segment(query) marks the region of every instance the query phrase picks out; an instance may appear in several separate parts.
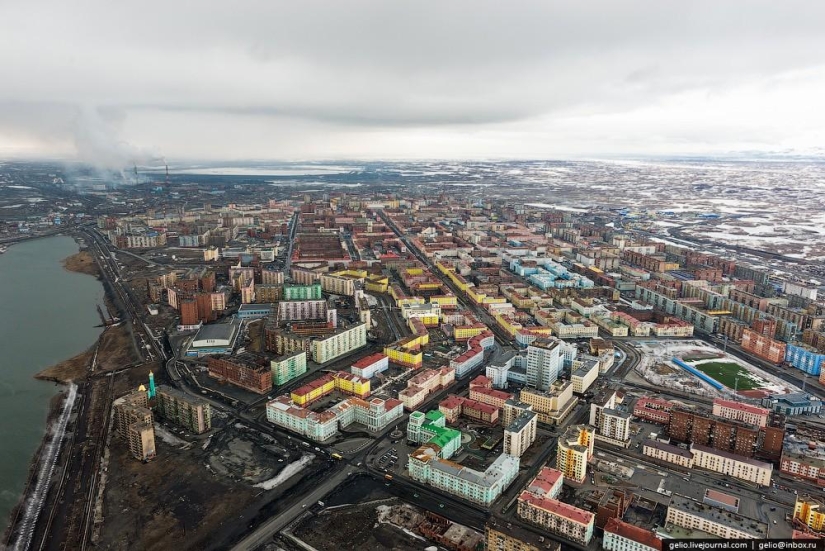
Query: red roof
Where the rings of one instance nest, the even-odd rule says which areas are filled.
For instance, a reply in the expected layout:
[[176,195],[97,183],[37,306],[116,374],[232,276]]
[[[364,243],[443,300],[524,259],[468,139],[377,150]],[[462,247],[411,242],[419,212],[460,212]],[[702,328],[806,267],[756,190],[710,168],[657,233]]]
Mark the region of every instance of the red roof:
[[352,365],[353,368],[363,369],[372,365],[382,360],[387,358],[387,356],[381,353],[376,353],[369,356],[363,358],[359,360]]
[[764,408],[720,398],[715,398],[713,404],[714,406],[718,405],[722,407],[759,415],[767,415],[770,411]]
[[[559,482],[563,476],[562,472],[552,468],[544,467],[538,474],[528,487],[528,491],[536,495],[542,496],[542,493],[545,497]],[[540,493],[535,491],[540,489]]]
[[622,521],[614,517],[610,517],[604,529],[605,533],[612,533],[641,544],[658,550],[662,550],[662,540],[656,536],[653,532],[631,524]]
[[300,396],[308,394],[317,388],[321,387],[327,383],[335,380],[331,374],[327,374],[304,385],[291,392],[294,394]]
[[519,497],[519,501],[523,501],[531,505],[577,523],[587,525],[594,521],[594,514],[554,499],[542,498],[533,495],[525,490]]

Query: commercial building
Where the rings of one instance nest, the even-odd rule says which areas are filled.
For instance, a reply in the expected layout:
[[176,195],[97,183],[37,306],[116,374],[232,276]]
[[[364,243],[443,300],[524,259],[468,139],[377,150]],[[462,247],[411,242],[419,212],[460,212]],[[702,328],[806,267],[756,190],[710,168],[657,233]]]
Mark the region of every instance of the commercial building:
[[157,387],[155,408],[159,415],[196,434],[201,434],[211,429],[211,405],[204,400],[186,394],[176,389],[162,385]]
[[305,351],[301,350],[292,353],[270,362],[273,385],[278,386],[282,385],[306,373],[307,369],[307,355]]
[[617,518],[609,518],[605,527],[602,548],[606,551],[662,551],[662,540],[653,532],[632,524],[623,521]]
[[229,358],[210,357],[207,364],[209,376],[220,381],[225,381],[234,385],[259,394],[264,394],[270,391],[272,387],[272,371],[264,358],[246,354]]
[[263,319],[270,316],[272,312],[272,304],[241,304],[237,314],[238,319],[245,320]]
[[527,385],[540,390],[548,390],[553,383],[558,379],[558,375],[561,363],[560,356],[560,349],[558,341],[546,339],[538,339],[527,347]]
[[187,352],[187,356],[196,356],[200,357],[210,355],[223,354],[227,354],[231,352],[234,346],[239,330],[239,323],[235,322],[227,323],[211,324],[202,326],[193,339]]
[[762,486],[770,486],[773,469],[774,465],[705,446],[694,444],[690,447],[693,454],[693,467],[709,470]]
[[713,415],[727,419],[731,419],[760,427],[767,427],[770,411],[767,409],[717,397],[713,402]]
[[555,499],[539,497],[525,490],[518,498],[517,515],[521,518],[551,533],[572,541],[581,545],[587,545],[592,538],[595,524],[595,514],[578,508]]
[[409,476],[419,482],[425,483],[453,495],[487,507],[495,501],[518,475],[520,458],[502,454],[483,472],[473,470],[452,461],[439,458],[437,449],[425,444],[409,455]]
[[403,415],[403,405],[399,400],[373,398],[368,401],[357,398],[349,398],[322,412],[314,412],[294,404],[286,394],[267,403],[266,409],[268,421],[316,441],[322,442],[338,434],[339,428],[344,428],[356,422],[373,432],[381,430]]
[[552,384],[549,390],[543,391],[537,389],[525,388],[519,392],[519,401],[529,404],[538,415],[540,423],[551,425],[561,424],[574,410],[578,400],[573,394],[573,387],[571,382],[558,380]]
[[357,375],[366,379],[370,379],[375,376],[375,374],[383,372],[387,370],[389,361],[386,355],[380,353],[376,353],[358,360],[354,363],[351,368],[353,374]]
[[648,439],[644,441],[642,446],[643,454],[657,460],[673,464],[688,469],[693,468],[693,454],[691,451],[669,444],[655,440]]
[[557,470],[561,471],[566,479],[580,483],[585,480],[587,465],[593,454],[595,436],[591,428],[583,425],[575,425],[567,428],[566,432],[557,439]]
[[761,400],[762,405],[777,413],[787,416],[806,415],[810,414],[814,415],[822,412],[822,400],[818,397],[806,393],[798,392],[796,393],[780,394],[770,395]]
[[437,451],[439,457],[443,459],[450,459],[461,446],[461,434],[459,430],[446,427],[446,416],[438,411],[430,411],[425,413],[417,411],[410,414],[407,429],[407,442],[420,445],[426,444]]
[[515,418],[512,422],[505,426],[504,435],[503,453],[520,458],[535,441],[537,428],[538,418],[537,413],[530,411],[525,411]]
[[[764,523],[754,519],[748,518],[714,506],[705,504],[694,499],[678,494],[673,494],[667,511],[666,522],[685,529],[702,532],[723,539],[767,539],[768,533],[768,526]],[[693,537],[706,537],[701,533]]]
[[825,533],[825,505],[822,500],[813,497],[809,495],[801,495],[797,497],[794,508],[793,519],[805,525],[813,531],[821,533]]

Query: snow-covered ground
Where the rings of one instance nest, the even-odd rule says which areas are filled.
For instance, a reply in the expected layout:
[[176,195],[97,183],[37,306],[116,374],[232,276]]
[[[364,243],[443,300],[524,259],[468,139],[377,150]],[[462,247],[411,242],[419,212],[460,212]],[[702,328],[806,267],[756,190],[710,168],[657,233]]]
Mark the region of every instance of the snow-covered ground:
[[[720,391],[673,363],[671,358],[704,354],[722,354],[721,350],[700,340],[684,341],[641,341],[636,343],[641,353],[641,359],[635,371],[649,383],[665,388],[708,397],[731,397],[734,391],[725,389]],[[694,365],[704,362],[721,361],[735,363],[743,367],[751,376],[752,380],[758,380],[766,392],[779,394],[799,391],[799,389],[749,363],[726,354],[722,357],[689,362]],[[671,369],[669,373],[657,373],[655,368],[659,364]]]
[[254,487],[261,488],[265,490],[271,490],[278,486],[293,476],[301,471],[312,462],[315,457],[313,454],[304,454],[300,459],[285,466],[278,475],[270,479],[254,485]]

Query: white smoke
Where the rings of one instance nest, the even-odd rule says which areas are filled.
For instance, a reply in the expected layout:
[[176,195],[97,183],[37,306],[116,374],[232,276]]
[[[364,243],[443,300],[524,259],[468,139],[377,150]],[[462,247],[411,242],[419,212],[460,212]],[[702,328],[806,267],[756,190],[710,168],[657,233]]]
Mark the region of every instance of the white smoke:
[[126,116],[125,112],[119,109],[88,106],[80,106],[73,122],[74,142],[78,159],[96,168],[117,171],[143,165],[166,164],[164,157],[158,152],[139,147],[120,138]]

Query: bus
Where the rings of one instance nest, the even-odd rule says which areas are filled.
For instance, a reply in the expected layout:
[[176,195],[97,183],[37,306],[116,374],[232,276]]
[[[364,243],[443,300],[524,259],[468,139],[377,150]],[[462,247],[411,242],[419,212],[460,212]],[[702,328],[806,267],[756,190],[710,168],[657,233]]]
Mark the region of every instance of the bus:
[[334,459],[338,460],[342,460],[343,458],[343,456],[337,453],[332,453],[331,456]]
[[389,474],[387,474],[383,477],[387,480],[392,480],[393,478],[393,476]]

